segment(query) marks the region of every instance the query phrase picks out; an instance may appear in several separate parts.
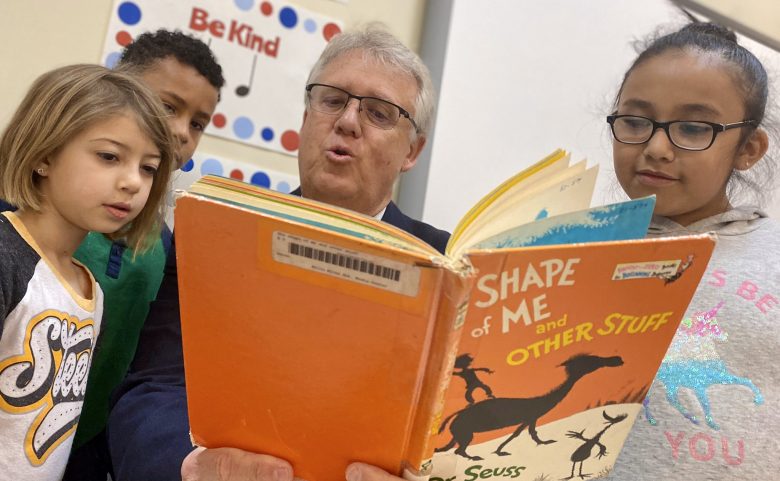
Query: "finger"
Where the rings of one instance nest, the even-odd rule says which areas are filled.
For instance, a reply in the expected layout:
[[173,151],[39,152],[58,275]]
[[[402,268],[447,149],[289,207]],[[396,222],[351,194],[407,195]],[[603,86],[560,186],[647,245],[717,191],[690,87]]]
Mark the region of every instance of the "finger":
[[283,460],[268,455],[256,454],[233,448],[221,448],[211,449],[197,448],[185,458],[181,468],[182,481],[292,481],[293,473],[290,464]]
[[363,463],[356,462],[349,465],[346,470],[346,481],[405,481],[403,479],[393,475],[377,467]]

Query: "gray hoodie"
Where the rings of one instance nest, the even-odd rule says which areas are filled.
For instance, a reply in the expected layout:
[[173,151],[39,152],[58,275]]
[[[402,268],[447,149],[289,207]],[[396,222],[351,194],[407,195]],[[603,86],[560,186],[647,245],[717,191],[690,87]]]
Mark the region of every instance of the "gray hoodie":
[[685,227],[663,217],[654,217],[648,236],[670,236],[715,231],[718,235],[718,242],[712,259],[671,346],[610,478],[629,481],[640,480],[767,480],[780,478],[780,314],[780,225],[754,207],[740,207]]

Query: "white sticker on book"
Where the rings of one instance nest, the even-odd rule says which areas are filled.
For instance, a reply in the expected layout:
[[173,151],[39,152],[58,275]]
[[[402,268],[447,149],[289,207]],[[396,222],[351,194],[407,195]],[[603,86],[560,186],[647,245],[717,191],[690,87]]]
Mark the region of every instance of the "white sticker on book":
[[417,296],[420,282],[420,268],[414,265],[395,261],[390,259],[357,251],[328,243],[275,230],[272,245],[273,257],[275,261],[347,280],[413,297]]
[[628,263],[617,265],[613,274],[612,280],[620,280],[637,279],[654,278],[669,279],[673,277],[677,274],[682,262],[681,260],[659,260],[661,261]]

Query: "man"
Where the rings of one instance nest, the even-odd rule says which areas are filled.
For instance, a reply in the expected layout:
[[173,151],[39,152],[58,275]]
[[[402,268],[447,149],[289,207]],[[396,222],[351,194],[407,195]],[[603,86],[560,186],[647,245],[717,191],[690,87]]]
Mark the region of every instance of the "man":
[[[105,293],[103,326],[93,358],[85,399],[68,466],[64,479],[104,481],[111,468],[104,429],[108,418],[110,394],[124,378],[134,354],[140,331],[149,309],[149,304],[155,297],[161,281],[171,235],[167,227],[157,244],[147,252],[137,254],[125,248],[122,242],[112,242],[101,234],[90,233],[74,256],[91,270]],[[191,157],[215,109],[224,81],[221,68],[206,43],[182,33],[161,30],[141,35],[125,49],[116,68],[136,75],[158,95],[169,113],[168,124],[178,143],[177,157],[179,166]]]
[[[302,195],[380,218],[417,236],[443,251],[450,235],[406,216],[391,202],[392,186],[399,175],[413,167],[424,145],[433,114],[433,96],[429,73],[418,57],[387,32],[372,28],[363,31],[344,33],[333,38],[312,70],[306,88],[306,108],[300,133],[299,164]],[[183,371],[175,258],[171,255],[166,265],[165,276],[157,299],[152,305],[130,374],[117,393],[109,424],[109,438],[116,480],[204,480],[239,481],[265,479],[280,481],[291,481],[294,473],[287,462],[273,457],[227,448],[208,450],[192,448],[188,434],[188,423]],[[395,478],[373,466],[355,463],[344,473],[353,481],[376,481]]]

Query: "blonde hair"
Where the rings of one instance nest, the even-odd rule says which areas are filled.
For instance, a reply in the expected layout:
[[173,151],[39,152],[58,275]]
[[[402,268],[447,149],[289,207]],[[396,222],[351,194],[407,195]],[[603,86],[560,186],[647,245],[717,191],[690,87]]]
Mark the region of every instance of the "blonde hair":
[[0,197],[22,209],[41,210],[41,194],[38,185],[38,176],[34,169],[39,162],[55,154],[75,136],[94,123],[129,111],[133,113],[140,129],[156,146],[160,154],[160,166],[154,178],[147,202],[137,217],[118,231],[107,235],[111,240],[123,238],[132,249],[143,250],[151,246],[164,218],[165,199],[171,174],[175,164],[175,142],[167,125],[166,114],[156,94],[131,75],[114,71],[98,65],[78,64],[55,69],[40,76],[33,84],[4,131],[0,140]]

